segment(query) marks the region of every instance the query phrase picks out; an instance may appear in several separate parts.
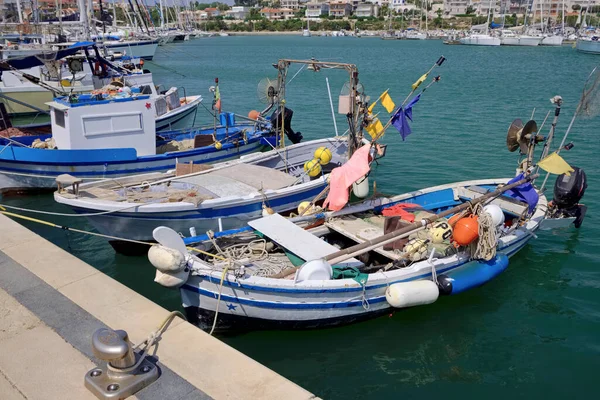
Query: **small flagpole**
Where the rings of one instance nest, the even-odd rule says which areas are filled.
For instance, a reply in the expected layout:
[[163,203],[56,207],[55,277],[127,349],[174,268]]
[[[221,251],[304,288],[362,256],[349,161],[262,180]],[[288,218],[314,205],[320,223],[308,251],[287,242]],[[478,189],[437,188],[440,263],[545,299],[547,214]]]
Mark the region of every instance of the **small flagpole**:
[[218,89],[218,78],[215,78],[215,90],[213,93],[213,112],[214,110],[213,117],[213,134],[215,143],[217,141],[217,137],[216,133],[217,129],[216,130],[217,122],[217,111],[215,107],[217,102],[216,97],[216,93]]
[[338,131],[337,124],[335,116],[333,104],[332,99],[329,82],[327,77],[326,76],[326,81],[329,98],[332,116],[335,132],[335,136],[337,137],[339,136]]
[[[444,56],[442,55],[432,66],[428,71],[428,72],[421,76],[422,77],[424,76],[426,80],[427,77],[432,71],[436,66],[441,66],[445,60],[446,60]],[[407,97],[405,99],[402,104],[400,108],[403,107],[410,98],[412,95],[421,84],[420,80],[421,78],[418,79],[413,85],[413,87],[411,91]]]

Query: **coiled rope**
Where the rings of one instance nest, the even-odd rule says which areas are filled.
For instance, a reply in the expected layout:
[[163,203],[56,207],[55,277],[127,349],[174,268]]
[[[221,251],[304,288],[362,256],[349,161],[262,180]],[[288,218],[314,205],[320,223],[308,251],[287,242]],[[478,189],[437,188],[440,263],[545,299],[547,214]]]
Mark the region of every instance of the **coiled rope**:
[[479,237],[475,245],[471,246],[471,254],[473,259],[482,259],[488,261],[496,256],[497,242],[496,226],[495,225],[491,215],[483,210],[482,204],[476,204],[473,209],[473,213],[478,216],[478,231]]

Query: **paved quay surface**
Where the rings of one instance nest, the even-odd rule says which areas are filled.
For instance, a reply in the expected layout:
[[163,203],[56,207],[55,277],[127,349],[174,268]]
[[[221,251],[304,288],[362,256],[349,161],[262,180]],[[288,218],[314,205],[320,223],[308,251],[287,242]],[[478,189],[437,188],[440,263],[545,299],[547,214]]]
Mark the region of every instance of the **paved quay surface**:
[[[133,344],[141,342],[162,322],[169,312],[13,221],[4,215],[0,215],[0,400],[23,399],[96,399],[83,385],[85,373],[102,362],[94,357],[91,347],[91,335],[98,328],[126,329]],[[272,399],[299,400],[318,399],[314,395],[271,370],[183,320],[177,317],[162,335],[156,356],[161,372],[160,379],[130,398],[147,399]]]

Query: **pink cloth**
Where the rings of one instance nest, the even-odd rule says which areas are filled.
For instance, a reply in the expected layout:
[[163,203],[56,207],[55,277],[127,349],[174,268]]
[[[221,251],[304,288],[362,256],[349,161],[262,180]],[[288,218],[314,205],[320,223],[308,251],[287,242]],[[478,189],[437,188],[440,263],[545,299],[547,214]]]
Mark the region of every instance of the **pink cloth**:
[[332,170],[330,177],[330,188],[329,193],[324,203],[324,207],[328,207],[331,211],[339,211],[345,206],[349,198],[349,189],[353,183],[365,176],[370,171],[369,162],[370,145],[364,145],[354,153],[350,159],[343,165]]

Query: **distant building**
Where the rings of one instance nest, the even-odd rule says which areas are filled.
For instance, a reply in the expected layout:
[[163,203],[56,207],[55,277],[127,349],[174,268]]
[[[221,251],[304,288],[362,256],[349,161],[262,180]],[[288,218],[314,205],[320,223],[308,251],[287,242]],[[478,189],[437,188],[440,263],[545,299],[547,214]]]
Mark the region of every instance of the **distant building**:
[[357,5],[355,12],[354,10],[354,15],[358,17],[377,17],[379,13],[379,6],[375,4],[369,3],[363,3],[365,4],[361,4]]
[[216,17],[221,15],[221,11],[219,9],[215,8],[207,8],[204,10],[208,15],[210,17]]
[[329,3],[319,2],[310,2],[306,4],[306,9],[305,16],[308,18],[319,18],[322,16],[328,16],[330,7]]
[[249,15],[251,7],[239,6],[233,6],[231,10],[226,11],[227,16],[237,20],[243,20]]
[[290,9],[280,8],[263,8],[260,12],[262,16],[270,20],[280,20],[289,19],[294,17],[294,10]]
[[300,8],[299,1],[300,0],[281,0],[280,3],[282,8],[286,9],[290,9],[297,10]]
[[341,1],[333,1],[329,3],[329,15],[336,17],[344,17],[350,15],[352,10],[352,4],[347,2]]

